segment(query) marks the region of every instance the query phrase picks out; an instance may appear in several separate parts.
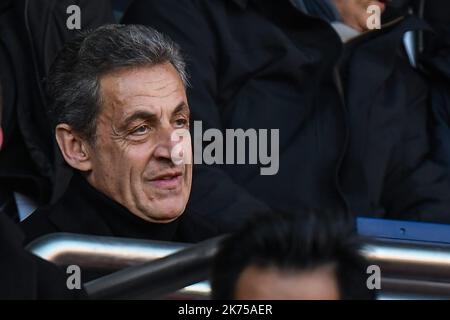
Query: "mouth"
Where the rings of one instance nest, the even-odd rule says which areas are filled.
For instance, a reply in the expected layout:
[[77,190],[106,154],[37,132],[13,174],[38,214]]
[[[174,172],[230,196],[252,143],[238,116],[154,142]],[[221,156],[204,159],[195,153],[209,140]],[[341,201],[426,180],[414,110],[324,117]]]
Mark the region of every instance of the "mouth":
[[178,171],[173,171],[167,172],[160,174],[153,178],[149,180],[150,184],[159,189],[170,190],[176,189],[181,185],[182,181],[183,174],[181,170],[176,170]]

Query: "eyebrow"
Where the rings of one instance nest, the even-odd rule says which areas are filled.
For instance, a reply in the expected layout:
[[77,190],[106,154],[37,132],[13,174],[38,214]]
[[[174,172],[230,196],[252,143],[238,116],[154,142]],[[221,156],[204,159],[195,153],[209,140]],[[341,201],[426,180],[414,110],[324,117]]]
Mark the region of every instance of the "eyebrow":
[[127,127],[133,122],[136,120],[142,120],[153,121],[157,120],[157,115],[154,113],[146,111],[140,110],[142,111],[137,111],[129,116],[124,120],[123,125],[122,127],[126,128]]
[[171,115],[183,112],[187,112],[189,115],[190,111],[188,106],[185,102],[181,102],[174,110]]
[[[148,111],[140,110],[141,111],[137,111],[126,118],[123,123],[123,127],[127,127],[131,123],[136,120],[156,121],[158,117],[156,114]],[[183,112],[187,112],[190,113],[190,112],[189,108],[185,102],[181,102],[174,110],[172,113],[172,115]]]

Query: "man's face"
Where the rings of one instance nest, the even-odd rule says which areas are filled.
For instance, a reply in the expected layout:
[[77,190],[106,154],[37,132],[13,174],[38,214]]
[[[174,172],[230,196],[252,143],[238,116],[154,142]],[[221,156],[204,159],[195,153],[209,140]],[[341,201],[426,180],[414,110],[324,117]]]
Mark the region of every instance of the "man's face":
[[338,286],[333,266],[325,266],[316,268],[309,270],[296,270],[288,271],[273,267],[260,267],[252,265],[244,269],[239,278],[236,285],[236,290],[234,295],[236,300],[337,300],[340,298]]
[[[87,177],[90,184],[127,208],[134,214],[147,221],[159,223],[167,223],[179,217],[183,212],[189,197],[192,179],[192,164],[176,165],[171,161],[171,151],[176,142],[172,141],[171,136],[176,129],[189,129],[189,109],[184,86],[180,77],[171,63],[154,66],[120,70],[102,77],[101,82],[102,105],[98,118],[95,144],[88,147],[92,165]],[[188,149],[191,156],[190,136],[188,137]]]
[[385,9],[385,0],[378,0],[380,1],[372,0],[333,0],[344,21],[344,23],[361,32],[367,30],[367,22],[371,14],[367,12],[368,7],[372,5],[378,5],[383,13]]

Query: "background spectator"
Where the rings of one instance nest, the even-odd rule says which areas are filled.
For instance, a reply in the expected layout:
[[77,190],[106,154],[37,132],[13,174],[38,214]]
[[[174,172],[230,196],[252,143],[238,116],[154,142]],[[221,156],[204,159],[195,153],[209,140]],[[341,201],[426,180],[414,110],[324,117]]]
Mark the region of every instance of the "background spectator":
[[427,84],[411,65],[403,45],[405,32],[425,28],[424,22],[392,9],[386,10],[383,28],[362,34],[345,45],[330,24],[294,7],[292,1],[254,0],[211,1],[203,0],[136,1],[131,4],[122,21],[149,25],[171,36],[187,54],[192,86],[188,92],[193,120],[201,120],[205,129],[280,129],[279,173],[272,176],[261,176],[256,165],[197,165],[190,206],[226,231],[233,230],[254,213],[268,208],[296,212],[301,206],[341,208],[355,215],[440,222],[450,222],[450,185],[444,169],[430,159],[429,111],[427,103]]
[[67,8],[72,5],[80,7],[81,29],[88,29],[113,21],[112,10],[109,0],[90,1],[82,0],[73,1],[69,0],[56,1],[50,0],[35,1],[21,0],[3,0],[0,4],[0,81],[3,85],[4,107],[3,127],[4,131],[4,148],[0,158],[0,186],[4,201],[17,202],[18,206],[11,206],[11,211],[15,211],[15,221],[22,220],[38,206],[49,203],[52,197],[56,199],[65,188],[70,174],[61,167],[61,159],[55,148],[51,125],[48,119],[45,94],[43,88],[43,83],[53,59],[66,41],[72,38],[80,30],[67,28],[68,17]]
[[[24,236],[19,229],[7,215],[4,206],[0,208],[0,300],[5,299],[67,299],[81,297],[85,296],[83,290],[70,291],[67,287],[64,273],[55,266],[29,253],[23,249],[23,244]],[[2,119],[3,102],[1,91],[1,83],[0,85],[0,124]],[[3,131],[0,125],[0,154],[2,149],[3,139]]]

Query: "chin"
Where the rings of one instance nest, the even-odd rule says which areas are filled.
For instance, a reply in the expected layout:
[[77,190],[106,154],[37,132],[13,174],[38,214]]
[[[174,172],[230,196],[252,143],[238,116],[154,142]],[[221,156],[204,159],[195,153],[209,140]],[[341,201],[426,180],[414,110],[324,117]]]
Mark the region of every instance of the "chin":
[[186,204],[186,200],[182,199],[164,199],[157,204],[157,206],[153,206],[153,208],[150,208],[148,217],[152,220],[157,223],[168,223],[173,221],[180,217],[184,212]]

